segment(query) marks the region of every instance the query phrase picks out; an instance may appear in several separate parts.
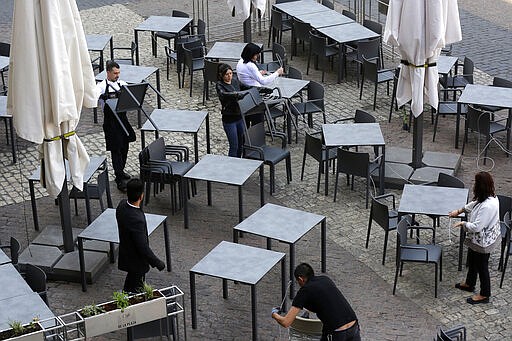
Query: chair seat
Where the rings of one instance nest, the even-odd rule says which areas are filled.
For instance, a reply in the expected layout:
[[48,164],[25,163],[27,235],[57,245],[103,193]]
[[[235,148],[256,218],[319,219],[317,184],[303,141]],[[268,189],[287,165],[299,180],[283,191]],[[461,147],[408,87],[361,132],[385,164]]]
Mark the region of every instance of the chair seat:
[[337,153],[336,148],[330,148],[327,150],[323,150],[322,153],[322,161],[326,161],[335,159],[337,155]]
[[[439,102],[438,111],[437,109],[437,114],[446,115],[456,115],[457,113],[457,102],[453,102],[447,101],[449,102]],[[467,104],[462,104],[461,107],[461,114],[466,114],[468,109]]]
[[377,75],[378,75],[378,83],[386,82],[389,81],[393,80],[394,76],[394,70],[388,70],[381,72],[379,71]]
[[291,107],[291,110],[294,115],[297,115],[310,113],[321,112],[322,110],[315,104],[311,102],[298,102],[293,104]]
[[490,122],[490,133],[491,135],[497,132],[503,131],[507,130],[507,127],[504,125],[500,123],[496,122]]
[[194,166],[194,163],[190,162],[185,162],[187,161],[182,162],[172,161],[168,161],[171,165],[172,169],[174,175],[183,176]]
[[326,46],[325,51],[325,57],[330,57],[338,54],[339,52],[338,48],[331,46]]
[[197,60],[193,60],[192,66],[192,70],[195,71],[203,70],[204,68],[204,59],[195,59]]
[[445,88],[463,88],[469,83],[467,79],[459,75],[460,76],[448,77],[446,79],[446,83],[441,77],[440,81],[441,85]]
[[[89,199],[99,199],[100,197],[97,184],[88,184],[87,191]],[[85,199],[85,192],[81,191],[75,187],[73,187],[69,194],[70,199]]]
[[[267,163],[269,162],[275,164],[282,160],[283,160],[290,156],[290,152],[288,150],[284,150],[280,148],[265,145],[261,147],[263,151],[264,157],[264,162]],[[260,159],[259,155],[256,151],[248,150],[246,154],[247,158]]]
[[[425,262],[425,253],[423,250],[409,249],[401,248],[401,261],[418,262]],[[421,248],[428,250],[428,262],[438,262],[441,257],[442,252],[442,248],[437,245],[430,244],[426,245],[421,245]],[[406,247],[416,247],[416,244],[407,244]]]

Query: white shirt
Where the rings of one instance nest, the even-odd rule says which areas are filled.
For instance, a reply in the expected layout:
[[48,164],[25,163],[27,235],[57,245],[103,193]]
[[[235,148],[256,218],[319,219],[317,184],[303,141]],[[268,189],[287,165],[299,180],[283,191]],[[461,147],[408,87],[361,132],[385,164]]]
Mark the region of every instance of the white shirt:
[[252,62],[244,63],[242,58],[237,63],[236,71],[239,82],[246,86],[254,86],[258,87],[265,86],[272,83],[279,75],[277,71],[267,76],[262,76],[255,63]]
[[110,81],[107,79],[104,80],[96,84],[96,88],[95,89],[96,93],[96,97],[99,99],[99,103],[102,109],[104,105],[104,101],[99,97],[106,92],[107,82],[108,84],[108,93],[110,93],[116,91],[120,91],[122,85],[128,85],[125,81],[118,79],[118,81],[114,82]]

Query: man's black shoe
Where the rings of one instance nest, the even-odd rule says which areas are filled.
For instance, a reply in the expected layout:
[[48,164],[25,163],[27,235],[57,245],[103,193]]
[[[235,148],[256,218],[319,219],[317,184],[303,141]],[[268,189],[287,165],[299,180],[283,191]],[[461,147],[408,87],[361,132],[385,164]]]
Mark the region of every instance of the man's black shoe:
[[126,183],[125,181],[116,181],[118,190],[120,190],[122,192],[126,192],[127,188]]
[[125,172],[123,172],[121,178],[121,179],[126,180],[127,180],[131,179],[131,175]]

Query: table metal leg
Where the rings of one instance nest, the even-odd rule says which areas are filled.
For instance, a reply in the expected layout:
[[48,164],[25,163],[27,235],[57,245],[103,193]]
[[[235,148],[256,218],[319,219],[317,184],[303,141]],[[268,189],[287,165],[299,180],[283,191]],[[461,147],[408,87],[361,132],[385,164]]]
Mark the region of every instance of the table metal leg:
[[168,232],[168,227],[166,221],[166,220],[163,221],[164,233],[165,249],[166,259],[167,271],[170,272],[172,271],[171,265],[171,261],[170,242]]
[[383,195],[385,190],[385,147],[383,144],[382,149],[382,162],[381,166],[379,170],[379,195]]
[[145,131],[141,129],[141,150],[145,148]]
[[321,270],[324,274],[326,271],[326,218],[324,218],[324,219],[321,223]]
[[186,178],[182,178],[183,184],[182,191],[181,191],[183,207],[184,221],[184,228],[188,230],[189,225],[188,208],[188,197],[187,193],[188,185],[188,179]]
[[457,149],[459,146],[459,140],[460,128],[460,124],[461,108],[462,104],[458,102],[457,105],[456,125],[455,142],[455,148]]
[[464,250],[464,245],[465,233],[464,229],[461,228],[460,231],[459,244],[458,263],[458,271],[462,271],[462,265]]
[[103,50],[101,50],[99,51],[100,55],[99,57],[100,59],[99,72],[102,72],[104,68],[104,55]]
[[113,242],[110,242],[109,245],[110,253],[109,258],[111,264],[115,263],[115,246]]
[[107,201],[107,205],[109,208],[113,208],[112,198],[110,189],[108,171],[108,164],[105,159],[104,165],[106,173],[106,191]]
[[239,223],[243,221],[243,197],[242,186],[238,186],[238,197],[239,215]]
[[223,279],[222,282],[223,298],[226,299],[228,298],[228,289],[227,280],[225,279]]
[[15,164],[17,160],[16,149],[16,141],[15,134],[13,126],[13,121],[12,117],[10,118],[8,118],[8,124],[10,133],[11,147],[13,162],[13,164]]
[[92,221],[91,219],[91,215],[90,200],[88,192],[88,183],[84,182],[83,185],[83,189],[84,197],[86,208],[86,213],[88,225],[90,225]]
[[87,291],[86,281],[85,266],[85,260],[83,246],[83,239],[80,237],[77,238],[78,242],[79,260],[80,269],[81,283],[82,287],[82,291],[85,292]]
[[135,48],[136,46],[135,53],[135,61],[137,66],[139,66],[139,48],[138,35],[138,31],[136,30],[134,30],[134,34]]
[[294,243],[290,243],[290,256],[289,254],[290,261],[289,259],[290,264],[289,273],[290,271],[290,276],[289,278],[291,283],[290,284],[290,290],[289,295],[290,299],[293,299],[294,295],[295,284],[293,280],[294,278],[295,257],[295,247]]
[[199,160],[198,141],[198,137],[197,133],[198,132],[194,133],[194,160],[196,165]]
[[285,300],[286,292],[286,286],[287,288],[286,279],[286,266],[285,257],[283,257],[281,261],[281,289],[282,293],[281,298],[283,302],[283,311],[286,311],[286,298]]
[[113,42],[113,38],[112,35],[109,41],[110,47],[110,56],[111,60],[114,60],[114,53]]
[[36,231],[39,231],[38,217],[37,210],[35,195],[34,185],[34,181],[33,180],[29,180],[29,185],[30,197],[32,209],[34,225],[34,227]]
[[263,207],[265,203],[264,194],[264,165],[263,162],[259,168],[260,186],[260,206]]
[[206,138],[207,154],[210,154],[210,127],[209,112],[206,117]]
[[252,340],[257,340],[257,319],[256,306],[257,298],[256,285],[251,285],[251,303],[252,323]]
[[[160,93],[161,89],[160,78],[160,73],[159,69],[157,69],[156,74],[156,85],[158,92],[159,93]],[[158,109],[161,109],[161,101],[162,99],[160,95],[158,94],[157,95],[157,103]]]
[[266,238],[267,250],[271,250],[272,248],[272,242],[271,238]]
[[189,273],[190,281],[190,290],[191,308],[192,328],[197,330],[197,321],[196,300],[196,291],[195,278],[195,274],[192,272]]
[[[323,168],[324,172],[325,189],[324,191],[326,197],[328,194],[328,183],[329,165],[329,160],[327,159],[324,164]],[[330,155],[329,154],[329,148],[326,148],[326,156]]]

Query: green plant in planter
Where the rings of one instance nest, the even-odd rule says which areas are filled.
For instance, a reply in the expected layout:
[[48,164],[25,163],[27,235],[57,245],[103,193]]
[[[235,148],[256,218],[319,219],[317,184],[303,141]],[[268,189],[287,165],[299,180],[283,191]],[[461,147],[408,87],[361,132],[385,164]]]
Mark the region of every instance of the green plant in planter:
[[8,323],[10,328],[11,328],[15,336],[23,335],[25,332],[25,328],[21,322],[16,320],[12,321],[11,321]]
[[82,308],[80,312],[83,317],[89,317],[104,313],[106,312],[103,308],[99,307],[95,304],[90,304],[92,305],[87,305]]
[[130,305],[129,298],[128,294],[126,292],[122,291],[117,291],[113,293],[113,298],[116,304],[117,308],[121,309],[122,312],[124,312],[124,309]]
[[144,282],[143,285],[143,291],[144,297],[146,301],[153,299],[154,295],[153,293],[154,289],[151,285],[146,282]]

